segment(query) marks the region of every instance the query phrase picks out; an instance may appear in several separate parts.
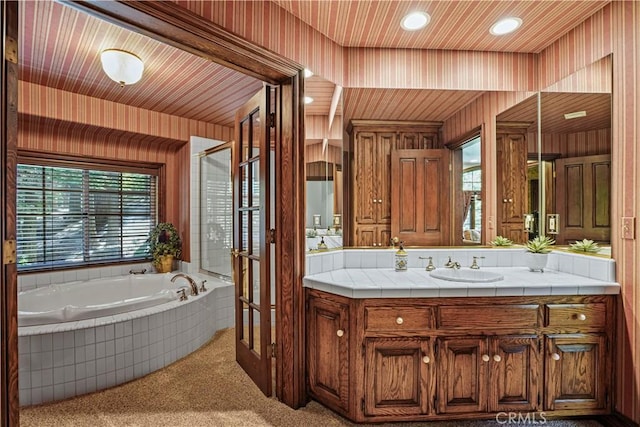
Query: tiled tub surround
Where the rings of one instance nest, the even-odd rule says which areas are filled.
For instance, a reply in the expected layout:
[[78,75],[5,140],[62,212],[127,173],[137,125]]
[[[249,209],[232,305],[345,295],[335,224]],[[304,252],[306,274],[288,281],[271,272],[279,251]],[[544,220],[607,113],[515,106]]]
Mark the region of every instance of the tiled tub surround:
[[[615,281],[615,262],[611,259],[555,251],[549,254],[549,260],[544,273],[528,271],[524,259],[525,252],[522,248],[508,249],[439,249],[407,249],[409,270],[405,272],[394,272],[393,264],[395,251],[391,249],[383,250],[364,250],[350,249],[307,255],[304,286],[354,298],[429,297],[471,297],[494,296],[619,294],[620,286]],[[481,270],[496,272],[504,275],[504,280],[490,283],[462,283],[432,278],[425,269],[428,261],[419,257],[432,257],[436,269],[442,269],[449,258],[460,263],[464,269],[470,267],[474,256],[483,258],[478,260]]]
[[[187,355],[203,345],[219,330],[233,325],[233,285],[208,276],[200,275],[197,283],[206,278],[207,291],[182,302],[176,301],[132,312],[80,321],[19,328],[19,382],[21,406],[32,405],[76,396],[107,388],[135,379],[162,368]],[[176,283],[176,289],[184,283]]]

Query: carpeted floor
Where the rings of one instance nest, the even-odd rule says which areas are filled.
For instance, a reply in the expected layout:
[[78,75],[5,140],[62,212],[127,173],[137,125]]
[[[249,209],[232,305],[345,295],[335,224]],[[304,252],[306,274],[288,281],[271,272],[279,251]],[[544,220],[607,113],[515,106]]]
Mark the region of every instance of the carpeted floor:
[[[265,397],[257,388],[235,361],[233,328],[218,333],[212,341],[196,352],[162,370],[126,384],[106,390],[60,402],[25,408],[20,411],[20,426],[89,426],[93,427],[114,426],[187,426],[191,427],[262,426],[288,427],[325,426],[350,426],[354,425],[315,402],[299,410],[293,410],[274,399]],[[501,425],[493,421],[412,423],[404,425],[439,427],[484,427]],[[599,422],[588,420],[575,421],[549,421],[544,425],[554,427],[600,427]]]

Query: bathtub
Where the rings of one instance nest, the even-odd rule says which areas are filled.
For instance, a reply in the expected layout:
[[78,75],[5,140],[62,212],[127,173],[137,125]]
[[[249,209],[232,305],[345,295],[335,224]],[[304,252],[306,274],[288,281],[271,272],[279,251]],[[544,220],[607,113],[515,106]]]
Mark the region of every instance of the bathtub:
[[132,275],[52,285],[45,288],[31,290],[19,293],[18,298],[18,326],[30,326],[75,321],[113,315],[133,311],[166,303],[178,299],[177,290],[179,286],[187,284],[185,279],[178,279],[174,284],[170,280],[175,274],[168,273],[164,274]]
[[[218,330],[234,326],[234,285],[203,274],[188,274],[199,284],[206,279],[207,290],[180,302],[176,290],[189,283],[184,279],[177,279],[175,283],[169,282],[175,273],[162,274],[131,275],[62,284],[21,292],[19,306],[25,315],[18,329],[19,384],[20,406],[27,406],[69,398],[105,389],[139,378],[164,367],[189,354],[208,342]],[[49,319],[81,312],[85,315],[91,312],[91,317],[83,320],[53,320],[57,323],[26,325],[22,322],[36,322],[36,315]],[[159,303],[165,296],[170,301],[151,306],[146,304]],[[84,307],[77,310],[66,310],[67,306]],[[54,300],[61,301],[57,308]]]

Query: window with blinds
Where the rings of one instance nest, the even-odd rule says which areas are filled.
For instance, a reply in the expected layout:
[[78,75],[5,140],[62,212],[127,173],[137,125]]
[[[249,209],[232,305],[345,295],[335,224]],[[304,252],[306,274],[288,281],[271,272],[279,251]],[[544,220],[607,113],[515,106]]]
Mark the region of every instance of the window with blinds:
[[89,165],[67,167],[32,164],[18,164],[17,177],[17,235],[18,269],[22,271],[57,268],[110,262],[139,260],[148,258],[146,240],[150,230],[157,222],[156,202],[157,186],[157,175],[133,171],[92,169]]

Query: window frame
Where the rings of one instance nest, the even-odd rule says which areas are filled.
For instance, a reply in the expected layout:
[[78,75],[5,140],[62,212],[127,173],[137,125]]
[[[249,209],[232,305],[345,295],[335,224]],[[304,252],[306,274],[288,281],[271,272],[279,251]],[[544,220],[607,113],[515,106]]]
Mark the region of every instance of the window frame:
[[[18,150],[17,165],[24,164],[37,166],[87,169],[89,170],[146,174],[156,176],[156,218],[158,222],[165,222],[166,165],[162,163],[124,160],[109,158],[86,157],[29,150]],[[77,269],[93,268],[97,266],[104,266],[147,262],[139,259],[118,259],[120,260],[97,261],[71,265],[60,265],[40,267],[32,267],[25,270],[18,268],[18,274],[41,273],[47,271],[59,271]],[[17,180],[15,186],[17,187]]]

